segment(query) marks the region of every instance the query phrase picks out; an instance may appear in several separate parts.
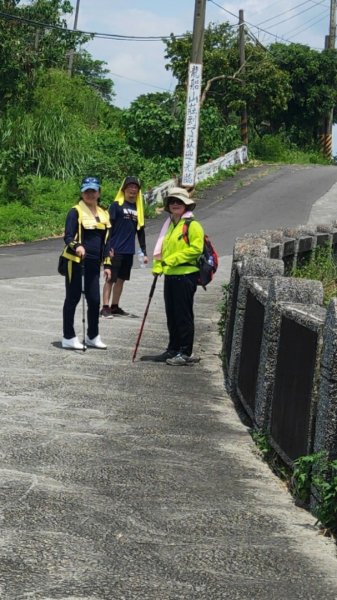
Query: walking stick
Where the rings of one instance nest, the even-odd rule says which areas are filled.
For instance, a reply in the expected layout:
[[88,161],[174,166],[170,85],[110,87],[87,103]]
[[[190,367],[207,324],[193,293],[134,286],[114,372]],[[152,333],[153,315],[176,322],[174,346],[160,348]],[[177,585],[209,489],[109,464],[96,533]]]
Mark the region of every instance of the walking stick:
[[158,277],[157,273],[156,275],[155,273],[154,278],[151,287],[147,304],[144,314],[143,318],[139,332],[136,343],[132,358],[132,363],[135,360],[140,341],[144,327],[145,322],[149,309],[150,304],[154,293]]
[[85,352],[87,348],[85,341],[85,329],[86,331],[85,322],[85,269],[84,260],[82,257],[81,264],[81,283],[82,305],[82,323],[83,329],[82,327],[83,343],[82,341],[83,347],[83,352]]

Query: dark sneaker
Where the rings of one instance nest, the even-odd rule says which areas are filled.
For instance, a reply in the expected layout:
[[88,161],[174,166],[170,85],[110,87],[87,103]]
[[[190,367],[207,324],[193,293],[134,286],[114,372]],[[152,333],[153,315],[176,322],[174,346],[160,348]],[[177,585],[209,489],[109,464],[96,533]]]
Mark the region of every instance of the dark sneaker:
[[188,356],[184,354],[180,353],[179,353],[174,356],[174,357],[166,359],[166,364],[173,366],[189,366],[196,363],[200,361],[200,359],[196,358],[192,355],[193,356]]
[[161,354],[155,355],[145,355],[140,357],[141,362],[142,361],[161,362],[165,363],[168,359],[174,357],[177,353],[175,352],[167,350]]
[[113,306],[115,307],[111,307],[110,311],[112,316],[128,316],[129,314],[129,313],[124,311],[123,309],[118,306],[117,307]]
[[113,314],[112,316],[110,307],[103,307],[100,312],[100,316],[106,318],[110,319],[113,318]]

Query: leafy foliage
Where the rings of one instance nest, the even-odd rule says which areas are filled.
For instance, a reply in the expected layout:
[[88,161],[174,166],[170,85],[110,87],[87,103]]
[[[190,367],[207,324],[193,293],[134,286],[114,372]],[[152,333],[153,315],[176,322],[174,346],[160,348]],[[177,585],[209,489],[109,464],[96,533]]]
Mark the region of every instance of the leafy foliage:
[[175,157],[180,154],[182,150],[183,140],[185,106],[181,98],[174,96],[167,92],[162,93],[153,93],[139,96],[131,105],[129,110],[125,111],[123,124],[128,141],[132,147],[139,148],[145,157],[151,157],[157,154],[168,157]]
[[[122,123],[125,129],[126,138],[131,147],[135,147],[147,158],[159,156],[174,158],[182,154],[184,135],[186,96],[185,92],[180,91],[175,94],[166,93],[153,93],[141,96],[131,104],[130,110],[125,111]],[[227,125],[216,103],[212,101],[201,107],[200,120],[198,162],[201,163],[225,153],[240,143],[238,125],[233,123]]]
[[80,75],[88,86],[98,93],[103,99],[110,103],[115,96],[113,81],[108,77],[109,71],[106,67],[106,62],[99,60],[94,60],[88,52],[82,49],[81,51],[76,53],[74,61],[74,70],[75,74]]
[[291,88],[291,95],[287,103],[287,111],[282,113],[275,112],[270,119],[273,132],[283,126],[294,142],[310,147],[316,140],[324,119],[329,111],[337,105],[337,53],[334,49],[321,52],[314,50],[307,46],[299,44],[293,44],[287,45],[278,43],[270,45],[270,53],[274,62],[283,73],[287,74]]
[[0,121],[0,137],[1,143],[0,166],[6,180],[6,199],[16,198],[18,193],[18,178],[24,174],[34,174],[63,179],[80,175],[89,168],[95,141],[90,130],[103,121],[110,109],[96,93],[92,92],[79,77],[70,78],[63,72],[51,70],[44,73],[38,78],[32,99],[32,111],[23,113],[19,108],[7,110],[6,114]]
[[[229,65],[228,60],[228,52],[237,45],[237,38],[228,22],[219,24],[210,23],[205,30],[204,39],[203,64],[203,78],[204,82],[213,77],[220,75],[225,72]],[[166,46],[165,58],[169,61],[166,65],[166,69],[172,71],[172,73],[177,79],[180,87],[185,88],[187,83],[188,65],[190,59],[192,46],[192,33],[187,32],[184,38],[177,39],[172,33],[169,39],[165,42]]]
[[[262,48],[251,43],[246,44],[245,86],[242,86],[243,77],[240,71],[240,65],[237,39],[228,23],[223,23],[218,25],[210,24],[205,31],[203,70],[203,87],[209,81],[214,79],[206,96],[206,101],[216,105],[226,124],[230,123],[232,113],[238,115],[245,102],[248,106],[249,114],[253,121],[259,124],[268,119],[277,111],[285,111],[287,107],[287,101],[290,96],[290,88],[287,74],[280,69],[269,53],[265,52]],[[181,87],[185,87],[187,70],[192,44],[192,36],[188,35],[182,39],[177,39],[172,35],[166,43],[166,57],[169,61],[166,66],[177,78]]]
[[313,511],[319,522],[328,533],[337,533],[337,460],[330,461],[326,453],[323,451],[306,456],[300,457],[295,463],[290,489],[295,498],[303,505],[308,505],[312,494],[314,498],[314,507]]
[[277,134],[266,134],[261,137],[255,135],[250,144],[250,157],[270,162],[284,162],[290,164],[329,164],[329,162],[319,151],[314,149],[305,151],[301,149],[294,143],[288,140],[284,130]]
[[66,22],[61,15],[73,12],[69,1],[55,0],[35,0],[29,4],[21,6],[16,0],[0,0],[0,10],[20,19],[28,19],[58,27],[60,29],[37,29],[24,21],[0,19],[0,34],[1,38],[0,53],[0,114],[7,106],[15,104],[23,104],[26,108],[30,107],[31,99],[38,73],[43,69],[54,68],[63,68],[70,50],[74,50],[77,44],[89,40],[88,36],[78,33],[67,32]]

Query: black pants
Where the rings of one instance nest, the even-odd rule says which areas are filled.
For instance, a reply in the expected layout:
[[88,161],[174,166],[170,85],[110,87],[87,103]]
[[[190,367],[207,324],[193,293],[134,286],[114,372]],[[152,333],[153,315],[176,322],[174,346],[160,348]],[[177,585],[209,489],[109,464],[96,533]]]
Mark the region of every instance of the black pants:
[[[87,330],[87,334],[90,339],[95,338],[98,334],[99,311],[100,303],[100,290],[99,286],[100,266],[99,261],[89,259],[85,259],[84,264],[85,295],[88,307],[87,314],[87,319],[88,325]],[[67,271],[65,279],[66,295],[63,310],[63,334],[65,338],[70,339],[75,337],[74,323],[75,311],[81,297],[82,281],[81,283],[82,265],[78,263],[72,262],[72,272],[70,281]]]
[[172,275],[166,275],[164,282],[164,297],[169,339],[168,350],[176,352],[180,352],[189,356],[192,355],[194,338],[194,318],[193,307],[194,297],[197,287],[197,272],[191,274],[178,276]]

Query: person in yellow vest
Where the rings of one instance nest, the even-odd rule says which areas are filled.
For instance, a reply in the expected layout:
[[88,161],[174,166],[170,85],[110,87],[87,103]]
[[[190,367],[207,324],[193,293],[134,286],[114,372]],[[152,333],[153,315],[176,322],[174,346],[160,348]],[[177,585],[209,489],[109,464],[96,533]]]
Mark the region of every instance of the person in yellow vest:
[[[82,266],[84,266],[84,287],[87,304],[87,316],[88,324],[85,342],[86,346],[101,349],[107,348],[100,338],[98,325],[99,321],[100,295],[99,279],[101,266],[105,259],[109,262],[110,221],[108,212],[99,206],[100,190],[100,180],[96,177],[85,177],[80,184],[81,200],[68,213],[66,218],[64,239],[66,246],[62,255],[67,259],[67,264],[65,280],[66,294],[63,310],[63,332],[62,347],[66,349],[83,350],[83,345],[75,334],[74,325],[75,310],[81,298],[82,284]],[[104,274],[107,281],[111,278],[111,270],[104,268]]]
[[[200,360],[193,356],[194,329],[194,319],[193,306],[199,272],[198,259],[203,251],[204,239],[204,232],[200,223],[194,219],[193,211],[196,205],[185,188],[175,187],[170,189],[169,194],[164,201],[164,208],[169,213],[169,217],[163,226],[154,249],[153,275],[164,275],[164,299],[168,332],[169,336],[167,348],[164,352],[154,355],[146,355],[141,357],[142,361],[164,362],[172,366],[192,365]],[[187,240],[184,234],[184,226],[189,222]]]

